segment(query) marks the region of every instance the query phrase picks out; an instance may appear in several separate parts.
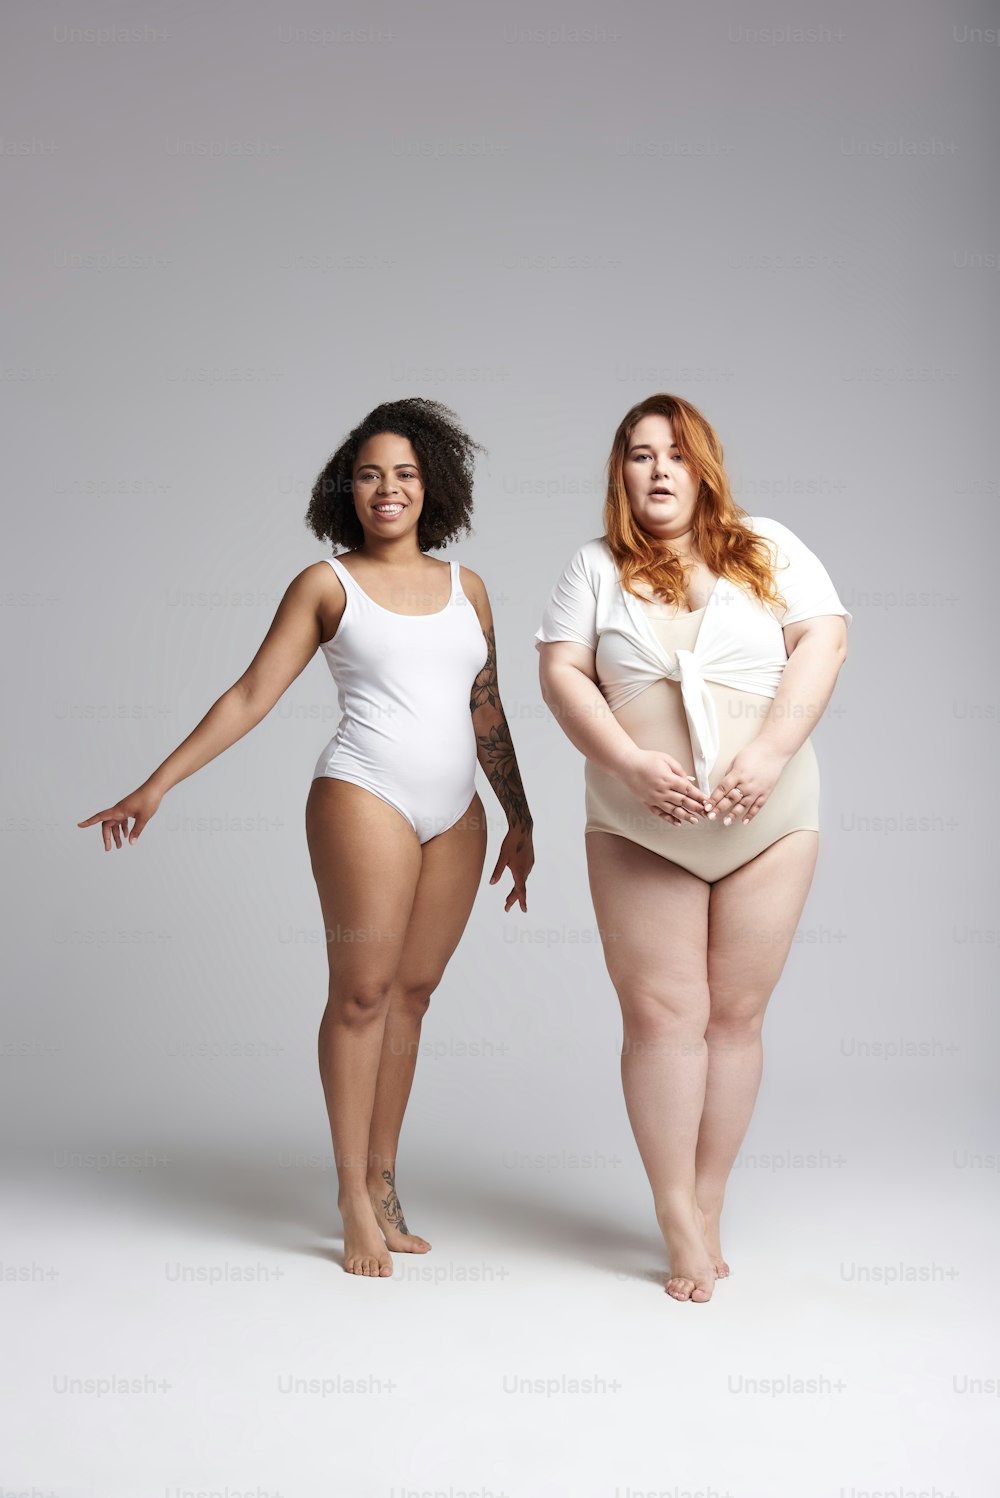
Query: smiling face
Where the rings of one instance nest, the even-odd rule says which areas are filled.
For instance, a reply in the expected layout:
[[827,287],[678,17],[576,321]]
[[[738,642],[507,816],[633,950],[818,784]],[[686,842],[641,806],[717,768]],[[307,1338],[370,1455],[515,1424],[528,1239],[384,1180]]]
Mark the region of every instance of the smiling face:
[[384,432],[368,438],[359,449],[352,476],[355,511],[367,539],[380,540],[399,537],[415,530],[423,506],[424,490],[422,472],[410,440],[396,433]]
[[632,514],[638,526],[654,538],[668,542],[685,534],[692,526],[699,489],[699,481],[685,465],[675,444],[670,420],[662,415],[650,414],[641,418],[633,430],[623,461],[623,479]]

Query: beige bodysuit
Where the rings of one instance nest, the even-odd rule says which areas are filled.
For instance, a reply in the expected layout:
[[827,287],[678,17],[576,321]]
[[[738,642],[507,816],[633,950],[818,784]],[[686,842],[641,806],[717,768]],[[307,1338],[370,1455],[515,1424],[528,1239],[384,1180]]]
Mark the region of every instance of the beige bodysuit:
[[[703,815],[698,825],[677,826],[649,811],[618,778],[588,759],[585,766],[586,832],[601,831],[622,836],[680,865],[710,884],[728,875],[780,838],[797,829],[819,830],[819,767],[811,741],[808,737],[787,763],[765,805],[745,827],[737,809],[730,826],[724,827],[721,816],[710,822]],[[695,773],[692,746],[679,681],[664,678],[654,681],[616,710],[616,719],[640,748],[661,750],[678,760],[689,775]],[[774,699],[708,681],[719,727],[719,750],[709,775],[714,789],[739,750],[757,735]],[[676,650],[693,650],[706,608],[676,614],[654,597],[648,584],[638,581],[634,587],[644,596],[639,604],[666,655],[674,662]]]

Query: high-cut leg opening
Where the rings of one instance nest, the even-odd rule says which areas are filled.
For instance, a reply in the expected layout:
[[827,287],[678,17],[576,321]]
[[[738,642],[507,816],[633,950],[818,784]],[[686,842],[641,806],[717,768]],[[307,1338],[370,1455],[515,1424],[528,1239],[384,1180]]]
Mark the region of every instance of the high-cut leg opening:
[[[770,842],[747,857],[720,872],[712,870],[712,859],[705,857],[706,848],[704,843],[691,848],[693,866],[680,858],[668,856],[659,849],[631,837],[626,833],[609,828],[587,825],[584,830],[584,836],[591,832],[603,832],[630,842],[668,863],[692,875],[711,886],[745,867],[786,837],[800,830],[819,832],[819,827],[805,825],[787,829]],[[716,854],[720,851],[716,848],[711,851]]]
[[707,884],[711,884],[716,881],[707,879],[695,869],[677,859],[670,858],[661,852],[635,840],[624,833],[607,828],[587,826],[584,831],[585,836],[591,832],[600,832],[612,836],[620,838],[636,847],[640,848],[667,863],[689,874]]
[[344,782],[354,785],[372,795],[396,811],[404,820],[412,832],[419,837],[416,826],[407,812],[388,797],[358,777],[340,773],[336,774],[326,774],[322,772],[313,777],[313,783],[317,780],[335,780]]
[[817,826],[802,825],[797,827],[787,829],[765,846],[743,862],[711,882],[714,883],[735,873],[746,867],[764,854],[781,841],[799,831],[810,831],[819,834],[820,830]]
[[445,827],[434,833],[426,842],[429,842],[449,831],[465,816],[467,815],[472,808],[477,798],[478,792],[474,791],[472,796],[467,806],[455,816],[451,822]]

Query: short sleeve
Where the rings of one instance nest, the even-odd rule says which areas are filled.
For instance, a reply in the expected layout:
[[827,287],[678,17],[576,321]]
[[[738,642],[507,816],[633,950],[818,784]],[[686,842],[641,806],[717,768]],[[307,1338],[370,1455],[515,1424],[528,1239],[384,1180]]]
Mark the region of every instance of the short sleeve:
[[755,532],[775,542],[777,547],[776,586],[785,601],[785,609],[775,606],[775,613],[782,627],[821,615],[842,615],[848,627],[854,617],[842,604],[832,580],[823,564],[804,542],[787,527],[772,519],[754,518],[752,526]]
[[596,650],[598,639],[596,623],[597,615],[597,601],[596,582],[584,554],[586,549],[582,546],[573,556],[557,580],[543,611],[541,626],[535,633],[535,648],[539,649],[542,644],[564,640],[576,642]]

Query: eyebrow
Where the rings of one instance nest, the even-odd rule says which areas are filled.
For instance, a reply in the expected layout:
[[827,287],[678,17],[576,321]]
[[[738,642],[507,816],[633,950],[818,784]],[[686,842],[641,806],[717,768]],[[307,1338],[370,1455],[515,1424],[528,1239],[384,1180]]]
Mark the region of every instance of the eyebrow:
[[[414,461],[412,462],[405,462],[392,465],[392,467],[396,469],[405,467],[410,468],[417,468],[419,465]],[[383,471],[379,465],[370,462],[357,465],[362,469],[371,468]]]
[[[636,444],[629,448],[629,453],[641,450],[646,450],[653,451],[651,444]],[[673,448],[677,448],[678,452],[680,450],[679,445],[675,442],[673,442],[669,445]]]

